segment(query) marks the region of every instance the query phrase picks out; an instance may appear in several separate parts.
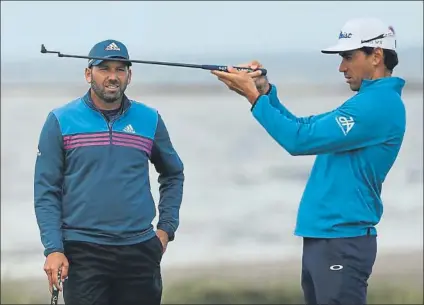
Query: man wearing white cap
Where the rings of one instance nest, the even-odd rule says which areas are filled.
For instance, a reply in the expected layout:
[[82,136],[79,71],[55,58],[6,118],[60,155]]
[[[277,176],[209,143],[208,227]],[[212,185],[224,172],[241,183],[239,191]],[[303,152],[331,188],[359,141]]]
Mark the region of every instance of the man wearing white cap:
[[[278,100],[276,87],[257,71],[249,73],[230,69],[229,73],[218,71],[212,72],[232,90],[244,96],[251,103],[253,116],[278,143],[292,155],[317,155],[316,159],[299,206],[295,235],[303,237],[302,286],[307,304],[366,304],[367,285],[376,257],[377,247],[375,226],[379,223],[383,210],[381,195],[382,185],[395,161],[403,141],[406,125],[405,109],[401,96],[405,81],[398,77],[392,77],[392,73],[398,62],[396,51],[396,38],[393,28],[376,19],[351,19],[340,31],[337,45],[321,51],[327,54],[339,54],[342,58],[339,68],[355,95],[330,112],[307,117],[296,117]],[[262,66],[255,61],[246,66],[255,69]]]

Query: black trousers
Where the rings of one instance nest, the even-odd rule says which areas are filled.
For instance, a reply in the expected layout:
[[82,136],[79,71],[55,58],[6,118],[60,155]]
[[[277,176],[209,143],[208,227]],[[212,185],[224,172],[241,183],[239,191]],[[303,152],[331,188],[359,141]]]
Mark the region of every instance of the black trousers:
[[372,272],[372,269],[376,258],[377,248],[376,236],[360,236],[362,237],[327,239],[304,238],[301,282],[306,304],[341,304],[346,305],[353,304],[357,305],[366,304],[368,280]]
[[161,304],[162,290],[162,283],[160,265],[162,257],[162,244],[156,236],[145,242],[128,246],[107,246],[89,243],[72,241],[65,242],[65,254],[69,262],[68,278],[63,284],[63,297],[66,305],[117,305],[121,304],[130,305],[134,304],[157,305]]

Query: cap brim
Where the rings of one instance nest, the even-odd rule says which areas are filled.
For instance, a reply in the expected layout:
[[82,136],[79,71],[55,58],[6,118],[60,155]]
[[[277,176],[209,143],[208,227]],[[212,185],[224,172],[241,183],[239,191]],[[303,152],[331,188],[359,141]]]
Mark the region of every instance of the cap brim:
[[360,46],[349,44],[344,44],[340,43],[340,44],[335,45],[322,50],[321,51],[322,53],[327,54],[337,54],[342,52],[346,52],[356,50],[362,47]]
[[[102,63],[105,60],[94,60],[89,62],[89,66],[96,66]],[[127,58],[120,56],[108,56],[104,58],[109,58],[107,59],[113,60],[115,58],[127,59]],[[130,62],[126,62],[127,65],[130,66],[133,64]]]

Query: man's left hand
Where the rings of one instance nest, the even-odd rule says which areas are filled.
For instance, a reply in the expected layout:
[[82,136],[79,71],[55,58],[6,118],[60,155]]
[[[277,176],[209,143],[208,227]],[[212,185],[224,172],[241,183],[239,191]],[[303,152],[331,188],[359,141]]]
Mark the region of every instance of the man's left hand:
[[219,80],[226,84],[229,89],[238,93],[246,98],[252,105],[260,95],[259,91],[257,90],[254,78],[261,75],[261,71],[248,72],[246,71],[239,71],[232,67],[228,67],[228,72],[218,71],[211,71],[211,73],[217,76]]
[[156,232],[157,237],[158,237],[162,244],[163,250],[163,254],[166,251],[169,240],[168,234],[164,231],[160,229],[159,228]]

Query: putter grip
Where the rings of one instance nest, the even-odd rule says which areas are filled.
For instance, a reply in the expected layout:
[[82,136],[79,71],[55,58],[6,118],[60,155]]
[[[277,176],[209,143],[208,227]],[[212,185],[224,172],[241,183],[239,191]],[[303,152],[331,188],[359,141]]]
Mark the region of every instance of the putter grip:
[[[58,304],[59,290],[53,285],[52,291],[51,300],[50,304],[52,305],[56,305]],[[60,286],[61,284],[61,269],[59,269],[57,276],[58,282]]]
[[[202,68],[208,70],[217,70],[221,71],[228,72],[227,67],[227,66],[209,65],[203,65]],[[243,67],[233,67],[236,69],[240,71],[243,70],[252,72],[253,70],[249,68]],[[261,71],[263,76],[264,76],[267,74],[267,70],[262,68],[260,69],[256,69]]]
[[[251,72],[254,71],[254,70],[247,68],[239,67],[233,67],[240,71],[241,70],[246,70]],[[258,69],[255,70],[256,71],[258,70],[261,71],[261,75],[264,76],[267,74],[267,70],[262,68]]]

